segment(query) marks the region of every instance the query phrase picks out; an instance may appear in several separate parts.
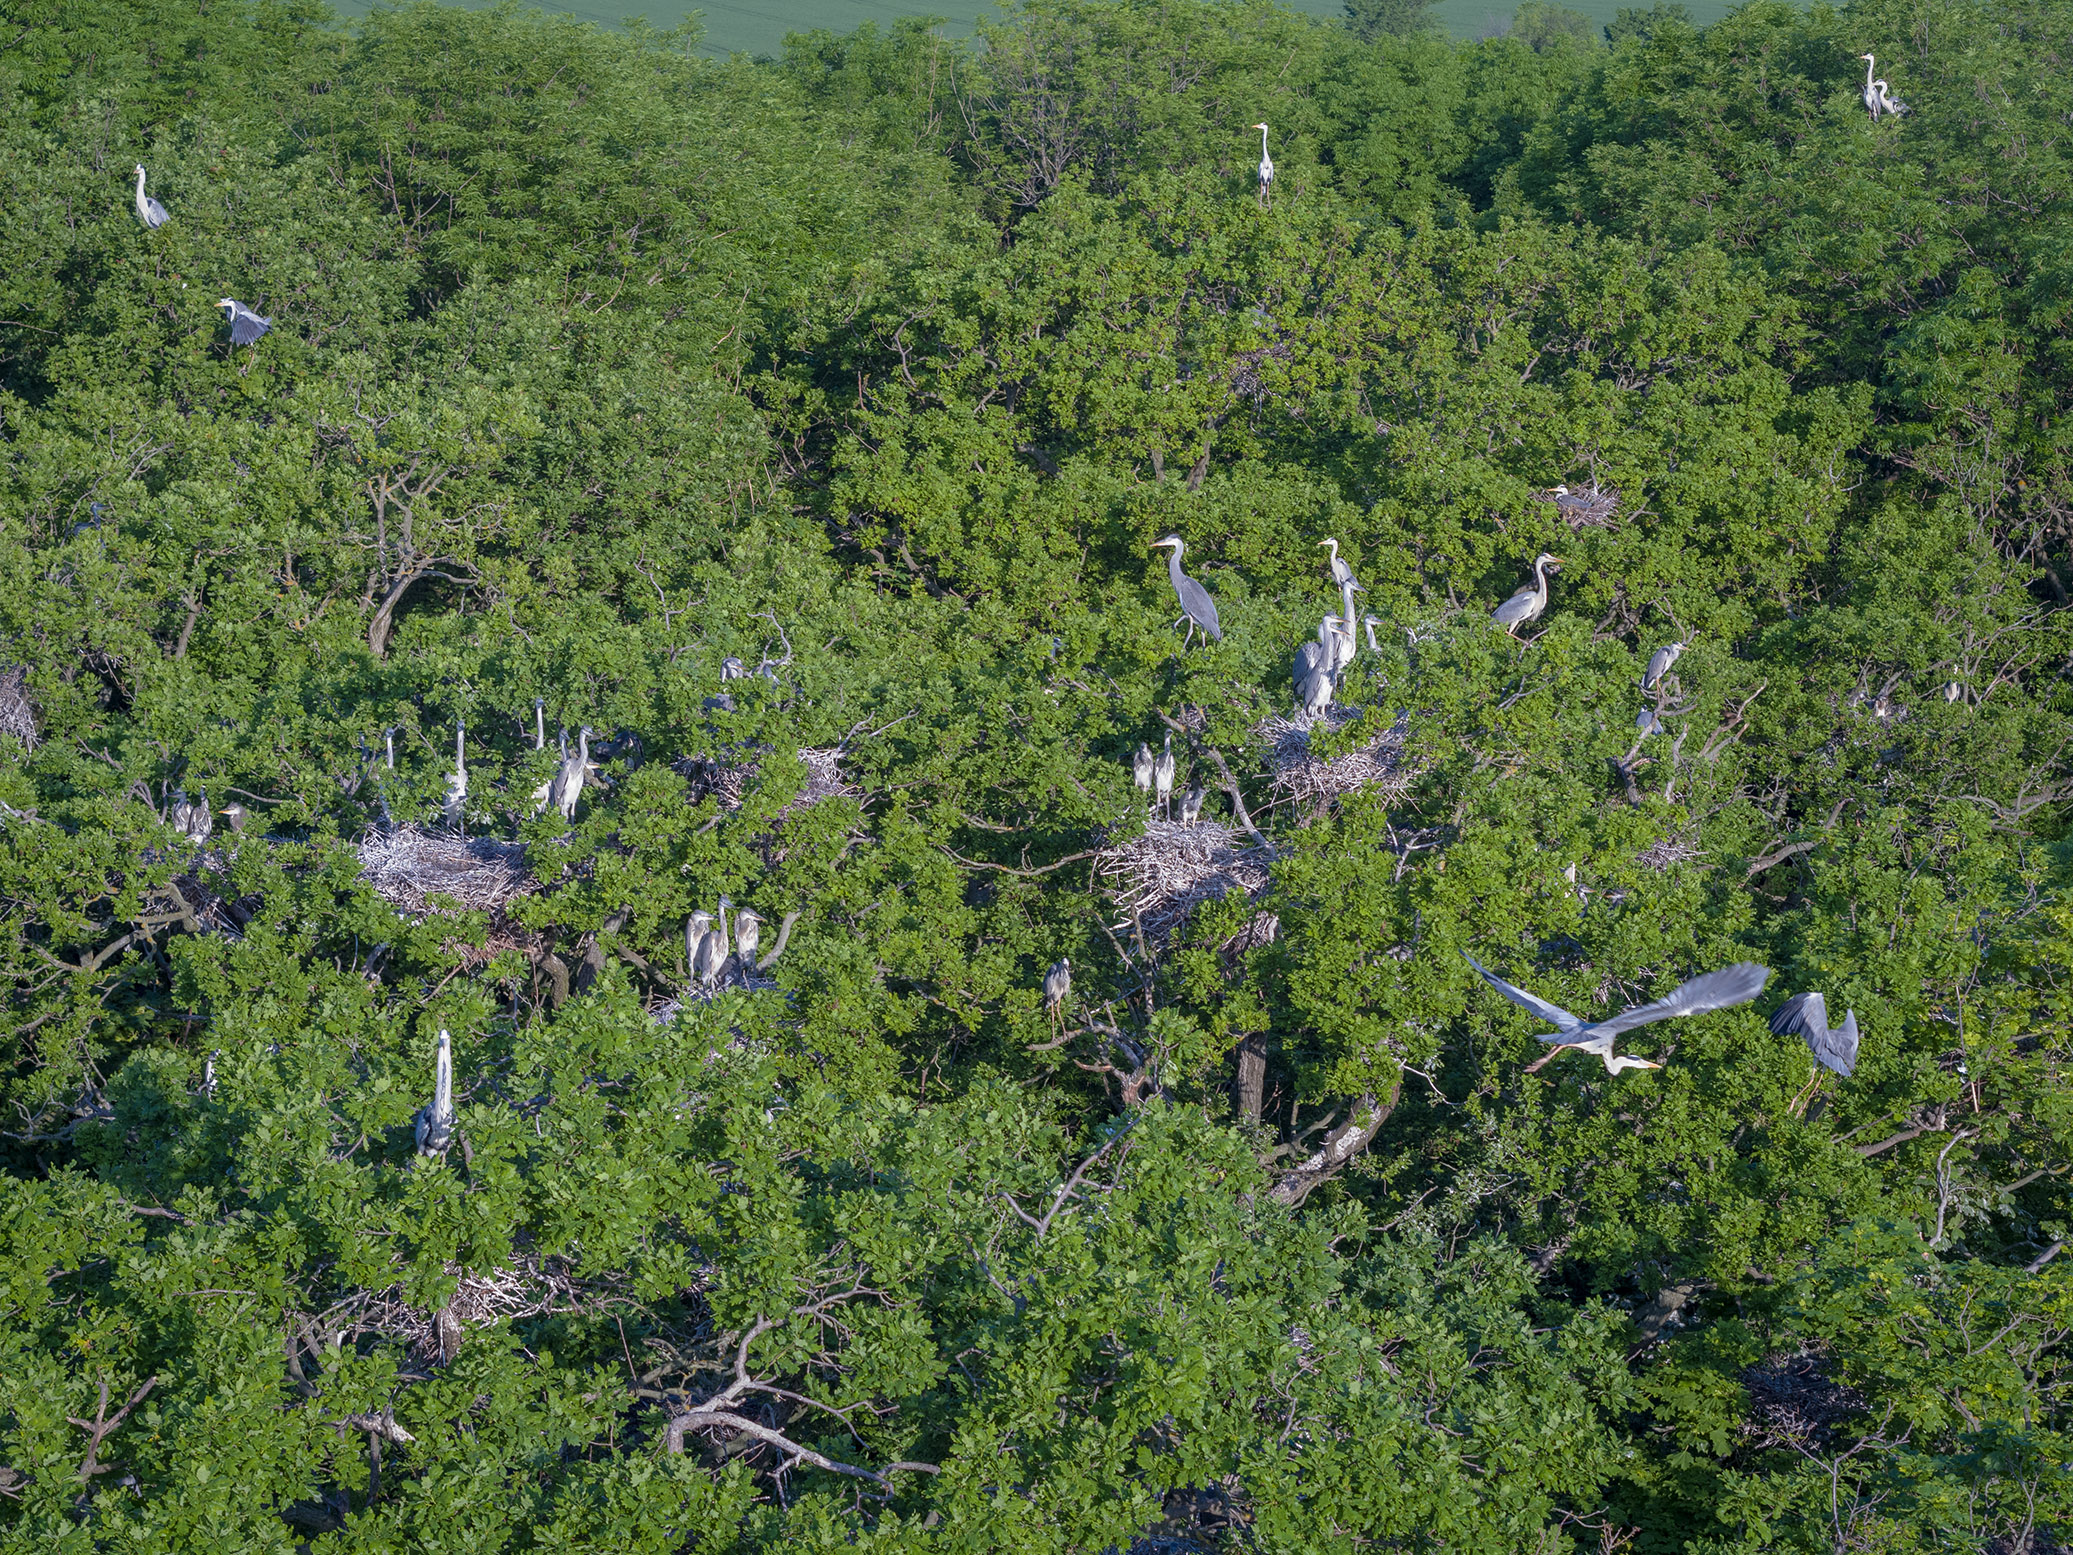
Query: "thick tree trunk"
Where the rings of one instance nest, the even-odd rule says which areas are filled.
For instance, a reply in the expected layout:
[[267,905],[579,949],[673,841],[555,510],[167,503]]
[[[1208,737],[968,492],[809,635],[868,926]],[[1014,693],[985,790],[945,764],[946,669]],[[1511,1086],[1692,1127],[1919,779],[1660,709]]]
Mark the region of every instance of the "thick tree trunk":
[[1239,1116],[1249,1125],[1258,1126],[1262,1118],[1266,1061],[1264,1033],[1245,1036],[1237,1047],[1234,1083],[1234,1106]]

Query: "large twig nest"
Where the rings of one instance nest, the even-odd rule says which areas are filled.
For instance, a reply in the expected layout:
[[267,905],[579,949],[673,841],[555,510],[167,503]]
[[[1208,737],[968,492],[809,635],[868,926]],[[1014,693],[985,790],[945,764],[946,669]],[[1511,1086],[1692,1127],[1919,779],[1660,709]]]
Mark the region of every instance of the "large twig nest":
[[0,735],[12,736],[21,741],[25,749],[33,750],[38,741],[36,718],[26,685],[26,667],[15,665],[0,670]]
[[[525,1318],[558,1313],[596,1313],[635,1305],[612,1281],[574,1278],[563,1259],[516,1252],[487,1275],[461,1274],[457,1288],[445,1307],[432,1312],[407,1303],[399,1285],[369,1295],[354,1317],[351,1330],[403,1342],[420,1361],[443,1363],[454,1358],[467,1331]],[[448,1274],[459,1274],[458,1265],[447,1265]]]
[[[690,756],[672,763],[672,770],[689,780],[693,803],[714,796],[727,811],[739,809],[750,787],[758,780],[767,746],[732,747],[715,756]],[[807,769],[807,780],[799,792],[778,814],[778,821],[827,799],[857,794],[857,790],[844,781],[840,765],[841,748],[801,748],[796,754]]]
[[[1270,885],[1269,868],[1275,854],[1255,846],[1240,847],[1241,832],[1220,822],[1204,821],[1191,825],[1153,819],[1141,835],[1106,848],[1097,855],[1096,868],[1119,907],[1141,926],[1148,940],[1163,945],[1200,904],[1225,898],[1233,890],[1243,892],[1250,903],[1263,899]],[[1259,920],[1273,915],[1257,913],[1235,939],[1251,936],[1254,943],[1270,943],[1279,925],[1261,926]]]
[[1635,864],[1653,871],[1661,871],[1680,863],[1695,861],[1704,857],[1704,852],[1688,839],[1676,837],[1664,837],[1634,855]]
[[538,891],[539,883],[528,871],[524,844],[485,838],[469,838],[406,826],[387,831],[370,832],[357,849],[364,879],[399,912],[421,918],[434,910],[429,899],[435,895],[454,898],[463,909],[496,911],[515,899]]
[[1563,520],[1574,530],[1609,525],[1618,514],[1619,494],[1612,489],[1602,488],[1594,477],[1589,486],[1572,490],[1562,486],[1542,495],[1540,499],[1554,504]]
[[1268,717],[1254,731],[1268,747],[1268,763],[1272,774],[1271,789],[1276,799],[1328,802],[1359,790],[1378,790],[1388,798],[1400,796],[1416,774],[1404,754],[1409,728],[1409,712],[1400,712],[1392,725],[1368,742],[1326,759],[1311,749],[1312,733],[1319,729],[1335,732],[1354,722],[1366,710],[1355,708],[1332,708],[1315,721]]

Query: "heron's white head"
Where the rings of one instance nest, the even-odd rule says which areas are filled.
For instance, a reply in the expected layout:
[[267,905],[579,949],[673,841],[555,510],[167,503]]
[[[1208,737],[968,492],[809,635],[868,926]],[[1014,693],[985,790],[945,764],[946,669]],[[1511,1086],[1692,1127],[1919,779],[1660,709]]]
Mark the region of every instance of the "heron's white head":
[[142,164],[135,165],[135,173],[140,179],[146,177],[146,170]]
[[1862,60],[1875,65],[1875,56],[1869,53],[1865,53],[1858,56]]
[[1267,123],[1263,121],[1255,124],[1251,127],[1266,131],[1270,128]]
[[1564,564],[1561,558],[1548,553],[1541,553],[1536,560],[1536,568],[1545,568],[1549,571],[1559,571]]
[[1169,546],[1173,547],[1176,560],[1184,553],[1184,542],[1176,535],[1170,535],[1153,542],[1152,549]]
[[1553,490],[1553,494],[1557,496],[1565,496],[1569,495],[1569,489],[1564,485],[1557,485]]
[[236,304],[233,299],[227,297],[219,300],[217,306],[220,308],[235,310]]
[[1335,538],[1327,538],[1317,543],[1319,548],[1329,548],[1336,556],[1337,542]]

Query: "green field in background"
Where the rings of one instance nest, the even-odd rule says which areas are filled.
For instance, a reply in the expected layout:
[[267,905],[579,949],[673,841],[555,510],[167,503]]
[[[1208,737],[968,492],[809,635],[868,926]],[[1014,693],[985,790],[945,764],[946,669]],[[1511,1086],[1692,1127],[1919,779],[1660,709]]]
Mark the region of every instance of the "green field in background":
[[[969,1],[932,6],[893,0],[703,0],[703,4],[680,0],[569,0],[544,8],[610,26],[637,15],[660,27],[673,27],[693,12],[703,16],[708,53],[775,54],[786,32],[823,28],[846,33],[866,21],[886,22],[903,15],[930,14],[949,17],[949,33],[969,33],[974,18],[987,12]],[[1498,29],[1509,19],[1514,0],[1439,0],[1434,13],[1455,36],[1467,37]],[[1568,5],[1602,23],[1613,19],[1622,3],[1634,4],[1636,0],[1567,0]],[[1716,21],[1730,9],[1729,0],[1686,0],[1694,18],[1703,24]],[[1287,0],[1295,10],[1333,19],[1343,14],[1339,0]],[[372,7],[368,0],[332,0],[344,15],[365,15]]]

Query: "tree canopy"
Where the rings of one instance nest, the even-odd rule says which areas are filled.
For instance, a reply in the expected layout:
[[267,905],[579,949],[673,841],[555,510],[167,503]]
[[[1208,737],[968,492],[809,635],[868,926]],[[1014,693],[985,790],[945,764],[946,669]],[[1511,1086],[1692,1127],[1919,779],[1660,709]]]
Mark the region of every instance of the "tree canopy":
[[[502,1551],[2052,1551],[2072,1539],[2073,838],[2072,10],[2045,0],[1747,4],[1708,28],[1666,3],[1606,26],[1529,2],[1505,36],[1456,44],[1398,0],[1349,0],[1343,26],[1259,0],[1021,0],[960,42],[925,22],[793,35],[779,59],[704,59],[694,29],[603,31],[531,10],[403,4],[348,25],[315,0],[16,0],[0,50],[0,1531],[21,1548]],[[1772,969],[1756,1002],[1627,1031],[1614,1074],[1481,979],[1469,960],[1589,1021],[1738,961]],[[1769,1017],[1809,990],[1861,1034],[1846,1075]],[[1165,536],[1222,621],[1183,646]],[[1507,629],[1490,618],[1541,558],[1546,608]],[[1302,712],[1291,669],[1327,658],[1331,709]],[[232,343],[219,297],[272,320],[257,343]],[[1132,761],[1172,750],[1172,795],[1140,790]],[[711,951],[700,930],[748,907],[762,926]],[[1908,112],[1867,112],[1864,54]]]

